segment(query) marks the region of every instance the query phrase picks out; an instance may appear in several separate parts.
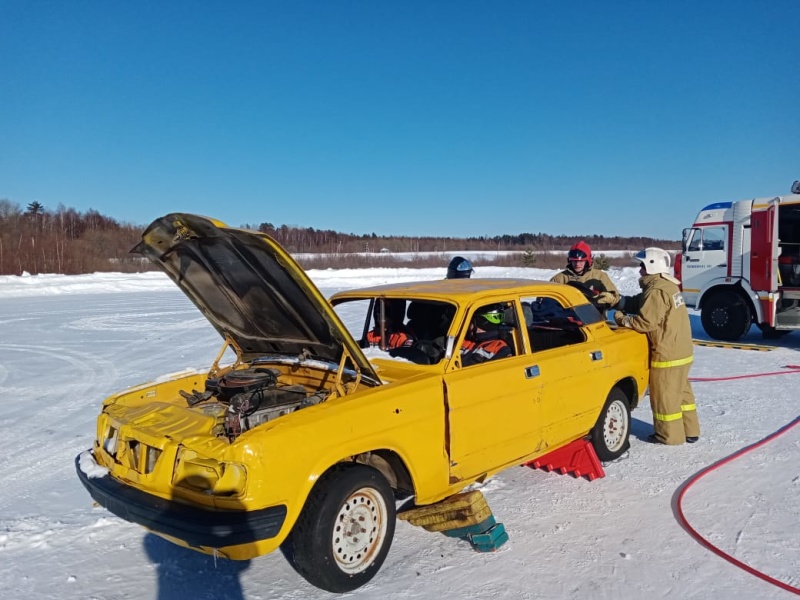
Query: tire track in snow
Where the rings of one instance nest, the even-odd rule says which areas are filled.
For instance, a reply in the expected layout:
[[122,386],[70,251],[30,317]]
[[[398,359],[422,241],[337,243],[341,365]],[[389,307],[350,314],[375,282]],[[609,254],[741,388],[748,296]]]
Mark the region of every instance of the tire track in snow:
[[[15,353],[20,356],[34,356],[33,360],[26,359],[19,365],[10,369],[4,365],[5,383],[20,377],[23,381],[36,380],[36,373],[29,372],[32,365],[35,371],[41,368],[52,372],[64,367],[74,371],[67,382],[59,381],[48,388],[36,388],[28,384],[24,387],[0,387],[0,396],[12,401],[4,405],[4,427],[29,427],[39,433],[29,436],[14,436],[12,441],[0,441],[0,452],[4,458],[0,465],[0,479],[8,490],[13,489],[13,495],[0,495],[0,505],[4,508],[31,496],[55,477],[62,477],[73,468],[72,459],[77,447],[84,445],[77,441],[73,425],[81,420],[69,416],[92,405],[98,406],[103,396],[99,388],[117,379],[117,371],[114,365],[99,355],[62,347],[16,344],[0,344],[0,354]],[[42,434],[46,435],[47,443],[41,443]],[[93,428],[86,428],[85,434],[93,433]]]

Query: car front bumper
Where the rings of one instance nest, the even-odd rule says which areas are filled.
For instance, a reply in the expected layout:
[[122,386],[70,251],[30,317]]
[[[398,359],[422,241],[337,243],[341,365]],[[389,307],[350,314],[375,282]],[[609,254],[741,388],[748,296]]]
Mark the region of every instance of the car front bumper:
[[273,538],[278,534],[286,518],[287,508],[284,504],[251,511],[204,510],[155,496],[119,482],[108,474],[101,477],[89,477],[80,466],[82,453],[75,458],[76,471],[81,482],[96,502],[115,515],[127,521],[141,525],[154,532],[180,540],[193,547],[221,548],[252,543]]

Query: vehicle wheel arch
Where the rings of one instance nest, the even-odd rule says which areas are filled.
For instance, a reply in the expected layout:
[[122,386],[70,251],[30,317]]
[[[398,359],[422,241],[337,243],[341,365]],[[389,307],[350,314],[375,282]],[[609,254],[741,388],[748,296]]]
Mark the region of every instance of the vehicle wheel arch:
[[727,291],[731,291],[739,295],[748,302],[752,318],[754,323],[763,321],[757,294],[751,289],[749,285],[740,280],[733,283],[725,283],[718,280],[711,283],[707,288],[703,290],[698,298],[696,305],[696,310],[701,310],[708,300],[716,294]]
[[624,393],[628,400],[629,407],[632,412],[637,407],[639,402],[639,393],[637,381],[634,377],[626,377],[626,378],[619,380],[611,389],[618,388]]
[[[704,331],[712,338],[727,341],[735,341],[745,335],[753,323],[760,323],[762,319],[760,305],[755,294],[750,290],[745,290],[740,280],[730,285],[718,285],[707,290],[697,305]],[[723,300],[727,296],[727,301]]]
[[412,477],[410,471],[402,457],[396,452],[390,449],[383,448],[362,453],[354,456],[349,459],[353,462],[364,464],[376,469],[385,477],[396,494],[405,495],[414,494],[414,486]]
[[319,462],[308,471],[308,476],[302,478],[304,483],[298,488],[293,500],[289,502],[289,512],[286,519],[285,526],[282,530],[284,537],[289,535],[307,502],[314,492],[316,487],[334,471],[343,469],[355,464],[361,464],[372,468],[379,472],[386,480],[397,498],[403,498],[416,493],[413,477],[405,459],[397,452],[388,448],[374,449],[344,456],[338,459],[334,457],[320,458]]

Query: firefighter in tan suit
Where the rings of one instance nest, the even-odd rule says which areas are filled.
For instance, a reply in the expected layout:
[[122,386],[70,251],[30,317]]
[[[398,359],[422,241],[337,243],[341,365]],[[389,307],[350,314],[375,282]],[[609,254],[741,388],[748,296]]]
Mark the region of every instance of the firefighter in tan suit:
[[694,396],[688,377],[693,357],[693,346],[689,315],[676,279],[670,275],[670,258],[667,252],[659,248],[647,248],[636,255],[636,259],[640,264],[640,286],[643,291],[636,296],[622,297],[617,305],[614,320],[619,325],[646,334],[650,349],[650,367],[649,392],[654,421],[655,433],[647,439],[651,442],[672,445],[695,442],[699,439],[700,431]]
[[[591,248],[586,242],[580,241],[572,246],[569,250],[567,268],[553,276],[549,281],[566,284],[570,282],[578,282],[583,284],[591,290],[598,297],[604,299],[598,303],[605,306],[616,304],[621,297],[616,287],[608,276],[602,269],[594,269]],[[602,294],[606,291],[610,294]]]

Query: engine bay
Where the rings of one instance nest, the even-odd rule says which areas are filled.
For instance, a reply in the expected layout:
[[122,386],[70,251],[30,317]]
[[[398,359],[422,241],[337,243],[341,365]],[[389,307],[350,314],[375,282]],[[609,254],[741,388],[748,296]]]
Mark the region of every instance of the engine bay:
[[190,407],[202,404],[201,409],[207,414],[215,415],[219,422],[214,431],[215,435],[233,441],[243,433],[264,423],[303,408],[317,404],[325,400],[331,393],[325,389],[318,389],[310,391],[303,385],[295,383],[285,383],[281,381],[283,375],[282,370],[261,366],[232,370],[218,377],[208,377],[205,382],[205,390],[201,392],[195,390],[191,392],[179,391]]

